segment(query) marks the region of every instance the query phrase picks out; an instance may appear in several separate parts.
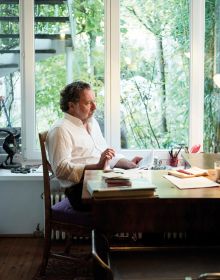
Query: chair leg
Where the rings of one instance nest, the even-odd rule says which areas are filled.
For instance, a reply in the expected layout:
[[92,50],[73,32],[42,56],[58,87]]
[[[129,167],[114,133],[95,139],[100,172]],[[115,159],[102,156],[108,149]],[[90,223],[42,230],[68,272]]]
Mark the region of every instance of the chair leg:
[[40,273],[39,271],[40,276],[41,276],[45,275],[46,269],[48,262],[49,257],[51,248],[51,228],[49,228],[45,230],[45,235],[44,248],[43,257],[40,269]]
[[71,248],[71,247],[73,243],[73,238],[72,240],[73,236],[70,234],[68,234],[67,241],[64,251],[65,254],[69,255]]

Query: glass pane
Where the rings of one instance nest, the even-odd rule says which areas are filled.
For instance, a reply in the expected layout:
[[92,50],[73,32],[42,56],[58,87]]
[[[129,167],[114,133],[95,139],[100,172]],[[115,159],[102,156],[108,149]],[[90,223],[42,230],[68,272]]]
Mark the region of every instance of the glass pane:
[[126,149],[163,148],[167,148],[174,145],[182,144],[187,145],[188,141],[189,115],[189,67],[190,63],[189,54],[190,49],[189,24],[189,0],[120,0],[120,7],[121,61],[121,147]]
[[50,1],[49,4],[39,4],[35,1],[35,54],[36,64],[35,69],[36,73],[35,77],[36,83],[36,110],[37,132],[48,129],[54,121],[63,115],[59,107],[59,97],[60,91],[66,84],[76,80],[82,80],[91,83],[97,95],[97,100],[99,111],[96,112],[96,116],[104,132],[104,34],[104,1],[96,0],[90,1],[71,1],[60,1],[60,4],[55,4],[59,1]]
[[[205,65],[204,69],[205,81],[205,86],[204,90],[205,94],[204,115],[204,152],[220,152],[220,84],[219,80],[220,68],[220,1],[210,0],[206,1],[205,12],[205,53]],[[215,84],[214,80],[215,76],[217,79]]]
[[[8,152],[2,146],[5,140],[11,142],[5,138],[11,134],[6,131],[11,132],[16,137],[17,143],[17,152],[21,151],[20,150],[20,144],[21,140],[19,136],[21,132],[21,101],[20,78],[20,67],[19,22],[19,1],[1,1],[0,4],[0,70],[0,154],[7,154],[11,152],[14,153],[14,148],[12,147],[12,143],[8,143],[8,147],[10,145]],[[9,165],[9,160],[7,162]],[[1,164],[1,158],[0,161]]]

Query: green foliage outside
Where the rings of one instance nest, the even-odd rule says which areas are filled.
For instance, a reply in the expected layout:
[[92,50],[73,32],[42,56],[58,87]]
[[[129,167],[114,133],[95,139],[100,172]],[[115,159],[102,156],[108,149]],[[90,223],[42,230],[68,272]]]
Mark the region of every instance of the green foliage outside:
[[[127,136],[125,145],[129,148],[167,148],[174,145],[183,144],[188,145],[188,129],[189,125],[188,121],[189,105],[189,60],[186,54],[189,53],[189,12],[188,1],[184,0],[180,1],[157,1],[143,0],[129,1],[123,0],[121,7],[121,16],[123,16],[121,42],[122,42],[121,67],[122,95],[122,106],[123,110],[122,119]],[[128,39],[129,35],[127,35],[134,25],[137,29],[138,35],[146,42],[146,46],[139,46]],[[154,47],[148,47],[152,40],[154,43]],[[151,56],[147,57],[149,52],[153,52]],[[126,60],[130,60],[128,64]],[[153,39],[148,40],[149,37]]]
[[[104,94],[98,94],[103,91],[104,79],[104,55],[102,46],[96,47],[96,38],[100,38],[103,46],[103,41],[104,27],[103,23],[104,9],[102,1],[74,1],[72,18],[75,22],[76,30],[76,35],[74,39],[75,44],[73,50],[73,67],[72,80],[84,80],[91,83],[95,92],[97,93],[97,103],[99,104],[97,112],[97,117],[103,128],[104,124]],[[59,95],[60,91],[66,84],[66,77],[67,73],[66,64],[66,57],[64,52],[62,55],[52,57],[46,60],[37,62],[36,65],[36,105],[37,113],[41,122],[38,122],[38,130],[40,130],[44,127],[50,127],[53,122],[62,115],[59,106]],[[64,4],[49,10],[45,5],[37,6],[35,10],[35,15],[54,16],[68,16],[67,4]],[[63,27],[69,27],[64,24],[53,23],[46,27],[42,22],[35,25],[35,32],[38,33],[59,33]],[[46,121],[42,123],[42,118],[46,120]]]
[[[166,148],[180,144],[188,145],[189,129],[189,53],[190,49],[189,10],[189,0],[184,0],[120,0],[121,60],[121,148],[137,149],[154,148]],[[71,18],[75,27],[72,65],[73,67],[72,80],[84,80],[90,82],[97,95],[97,108],[96,116],[104,132],[104,129],[104,34],[104,1],[100,0],[86,1],[77,0],[73,2]],[[62,116],[59,106],[59,92],[67,84],[66,54],[64,52],[42,60],[37,60],[35,65],[36,75],[36,109],[37,131],[48,129],[57,118]],[[215,47],[215,30],[216,22],[215,18],[218,1],[212,0],[206,2],[206,25],[205,66],[205,91],[204,150],[208,152],[218,149],[220,143],[219,118],[219,90],[213,86]],[[35,16],[69,17],[68,5],[64,2],[58,5],[35,5]],[[70,27],[70,23],[46,22],[35,22],[35,34],[59,34],[62,30]],[[18,5],[1,5],[1,14],[7,16],[18,16]],[[12,23],[2,22],[0,28],[2,33],[18,33],[18,23]],[[18,46],[18,40],[1,39],[1,49],[8,49]],[[11,81],[16,80],[12,76]],[[17,79],[17,74],[13,76]],[[9,80],[7,76],[4,80]]]
[[215,17],[217,16],[216,12],[220,6],[220,2],[215,0],[210,1],[206,1],[206,15],[205,28],[205,68],[204,103],[205,107],[204,109],[205,113],[204,118],[204,152],[220,152],[220,117],[219,113],[220,103],[220,90],[214,85],[213,81],[213,77],[215,73],[215,68],[217,59],[216,57],[220,51],[219,47],[216,42],[219,38],[220,34],[216,33],[217,24],[219,24],[219,18]]

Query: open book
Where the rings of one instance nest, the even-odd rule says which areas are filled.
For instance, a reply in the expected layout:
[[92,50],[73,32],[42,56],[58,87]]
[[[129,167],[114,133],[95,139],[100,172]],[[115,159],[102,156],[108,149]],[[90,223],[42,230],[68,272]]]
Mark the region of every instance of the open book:
[[103,179],[102,181],[90,180],[87,181],[87,189],[91,196],[95,198],[114,198],[121,197],[119,198],[136,197],[150,197],[154,196],[154,191],[155,193],[156,186],[151,183],[146,179],[142,178],[138,178],[140,179],[134,179],[130,181],[130,185],[126,179],[124,185],[120,182],[120,184],[116,183],[112,185],[108,185]]
[[208,175],[208,171],[207,170],[196,167],[194,167],[187,169],[183,169],[169,170],[168,173],[170,175],[172,175],[176,177],[183,178],[189,178],[201,176],[206,176]]

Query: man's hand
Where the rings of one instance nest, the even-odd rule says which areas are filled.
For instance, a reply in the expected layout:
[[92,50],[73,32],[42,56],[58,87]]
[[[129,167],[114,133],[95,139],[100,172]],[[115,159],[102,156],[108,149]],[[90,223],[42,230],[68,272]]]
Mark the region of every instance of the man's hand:
[[135,157],[131,160],[131,161],[124,158],[120,159],[115,166],[116,167],[126,169],[131,169],[136,168],[138,167],[138,163],[142,160],[142,157],[137,156]]
[[108,148],[101,154],[101,156],[99,162],[95,164],[92,164],[86,165],[84,170],[104,170],[108,164],[108,161],[112,159],[115,155],[115,153],[114,149]]
[[101,154],[101,155],[100,159],[97,165],[98,165],[97,168],[98,169],[104,169],[106,166],[109,160],[110,160],[115,156],[115,152],[114,149],[108,148]]
[[136,163],[135,163],[132,161],[128,160],[124,158],[121,159],[116,163],[115,167],[126,169],[132,169],[137,167]]
[[143,158],[138,156],[137,156],[133,158],[132,161],[133,162],[137,165]]

